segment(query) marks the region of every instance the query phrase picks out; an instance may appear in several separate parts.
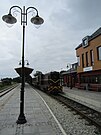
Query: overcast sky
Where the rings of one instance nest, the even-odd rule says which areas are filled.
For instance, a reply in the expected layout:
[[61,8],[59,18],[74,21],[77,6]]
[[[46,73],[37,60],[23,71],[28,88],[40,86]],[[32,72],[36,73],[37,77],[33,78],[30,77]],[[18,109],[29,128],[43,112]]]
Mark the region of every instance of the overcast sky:
[[82,38],[83,38],[88,35],[90,35],[94,32],[100,27],[101,23],[101,0],[1,0],[0,7],[0,78],[7,77],[15,77],[18,75],[17,74],[14,70],[14,68],[19,67],[19,61],[21,60],[22,46],[22,27],[20,24],[20,13],[16,12],[17,23],[13,26],[9,28],[2,20],[2,16],[6,14],[8,14],[8,12],[11,6],[16,5],[21,6],[19,7],[23,8],[23,6],[30,7],[28,6],[33,6],[37,8],[39,12],[39,14],[44,20],[44,24],[40,26],[41,27],[37,29],[30,21],[31,16],[32,18],[32,13],[28,13],[28,25],[26,26],[25,43],[25,59],[29,61],[30,64],[29,67],[34,68],[33,74],[37,71],[41,71],[44,73],[56,70],[58,71],[62,69],[66,69],[66,65],[69,63],[74,63],[77,61],[75,48],[82,42]]

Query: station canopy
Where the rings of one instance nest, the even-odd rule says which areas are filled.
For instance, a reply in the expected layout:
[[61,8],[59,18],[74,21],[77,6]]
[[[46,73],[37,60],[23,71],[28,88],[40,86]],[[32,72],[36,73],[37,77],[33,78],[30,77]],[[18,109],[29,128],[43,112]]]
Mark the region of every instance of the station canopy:
[[[26,77],[30,75],[32,73],[33,69],[28,67],[24,67],[24,72]],[[15,68],[15,70],[21,77],[22,71],[22,67],[18,67],[20,68]]]

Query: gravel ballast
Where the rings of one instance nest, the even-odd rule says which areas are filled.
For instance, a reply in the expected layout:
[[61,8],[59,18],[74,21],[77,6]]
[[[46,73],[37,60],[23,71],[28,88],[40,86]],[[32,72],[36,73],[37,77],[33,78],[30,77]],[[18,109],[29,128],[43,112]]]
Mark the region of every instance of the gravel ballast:
[[57,101],[46,94],[39,90],[36,90],[42,97],[48,105],[59,122],[67,134],[68,135],[101,135],[97,129],[94,125],[89,125],[89,123],[79,115],[78,115],[73,111],[71,111],[71,109],[66,107],[66,106]]

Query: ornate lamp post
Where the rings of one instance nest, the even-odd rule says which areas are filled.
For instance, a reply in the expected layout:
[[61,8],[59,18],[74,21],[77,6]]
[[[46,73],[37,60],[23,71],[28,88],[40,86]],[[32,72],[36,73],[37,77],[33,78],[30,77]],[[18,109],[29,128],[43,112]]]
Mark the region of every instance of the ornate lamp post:
[[[24,60],[24,66],[26,61],[26,63],[27,67],[29,64],[28,60]],[[22,65],[22,60],[20,60],[19,63],[19,65]]]
[[[25,66],[25,63],[28,67],[29,65],[29,64],[28,60],[24,60],[24,66]],[[24,72],[25,72],[24,76],[26,79],[25,75],[26,77],[26,71],[25,67],[24,68]],[[20,60],[19,63],[19,65],[22,65],[22,60]],[[24,82],[24,86],[25,88],[25,84]],[[24,80],[26,80],[25,78]],[[22,77],[22,74],[21,75]]]
[[[27,25],[27,14],[31,12],[35,11],[36,15],[31,18],[31,22],[34,24],[39,26],[40,25],[44,23],[44,21],[40,16],[39,18],[38,11],[35,7],[28,7],[26,10],[24,5],[23,8],[23,10],[21,7],[17,6],[12,6],[9,10],[9,14],[7,15],[5,15],[2,17],[3,21],[9,24],[13,24],[17,22],[17,20],[13,15],[12,17],[12,12],[14,13],[15,11],[13,12],[12,9],[14,8],[18,8],[20,10],[21,18],[21,24],[23,27],[23,32],[22,47],[22,81],[21,85],[20,100],[20,112],[17,122],[17,124],[23,124],[27,122],[24,114],[24,82],[25,78],[24,80],[25,75],[23,74],[25,74],[24,69],[24,51],[25,35],[25,25]],[[31,10],[28,12],[28,11],[30,8]]]
[[67,68],[70,67],[70,89],[72,89],[72,79],[71,68],[72,64],[67,64]]

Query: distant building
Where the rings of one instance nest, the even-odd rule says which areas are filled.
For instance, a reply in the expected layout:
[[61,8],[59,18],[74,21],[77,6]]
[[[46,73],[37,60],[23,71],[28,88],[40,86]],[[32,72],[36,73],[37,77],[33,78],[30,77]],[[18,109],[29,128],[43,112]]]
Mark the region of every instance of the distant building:
[[[79,63],[74,63],[72,64],[68,64],[67,71],[62,71],[60,72],[61,78],[61,84],[64,86],[71,87],[69,88],[75,87],[76,82],[77,78],[76,80],[77,76],[77,64]],[[69,69],[68,70],[68,68],[69,68]]]
[[2,85],[2,81],[0,79],[0,87]]
[[82,39],[82,43],[76,47],[76,54],[78,62],[77,71],[77,75],[78,83],[76,83],[76,87],[90,90],[100,91],[101,89],[101,27],[90,36],[87,36]]

